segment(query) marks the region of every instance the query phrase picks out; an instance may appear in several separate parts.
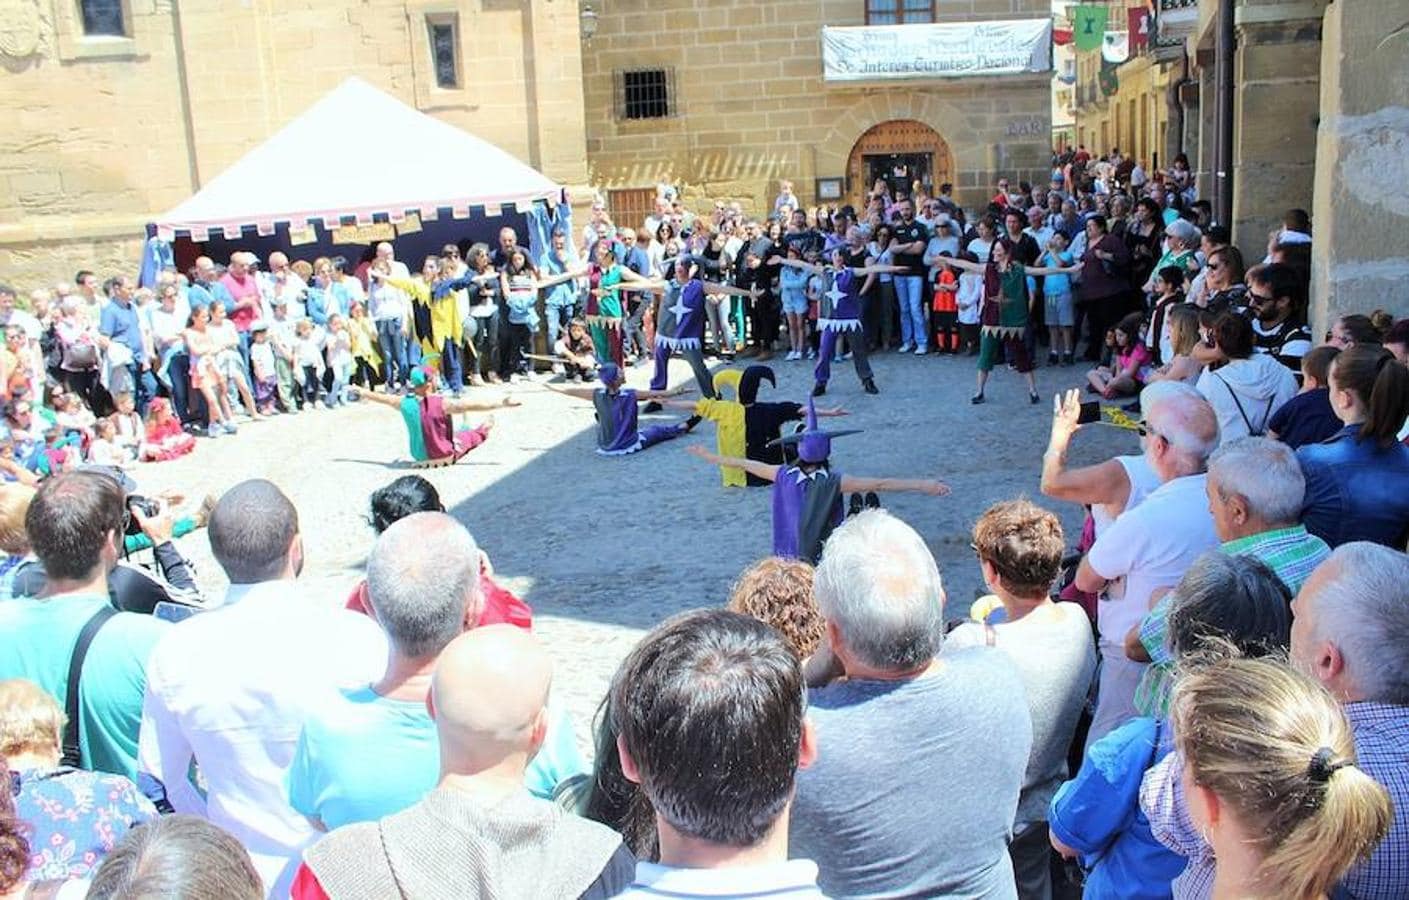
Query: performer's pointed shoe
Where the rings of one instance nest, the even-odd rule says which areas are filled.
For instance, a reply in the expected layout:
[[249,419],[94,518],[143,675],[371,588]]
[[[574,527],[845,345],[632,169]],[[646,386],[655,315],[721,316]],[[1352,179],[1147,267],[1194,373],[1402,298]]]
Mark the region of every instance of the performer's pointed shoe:
[[814,387],[811,393],[812,398],[824,395],[826,392],[826,382],[819,381],[815,383]]

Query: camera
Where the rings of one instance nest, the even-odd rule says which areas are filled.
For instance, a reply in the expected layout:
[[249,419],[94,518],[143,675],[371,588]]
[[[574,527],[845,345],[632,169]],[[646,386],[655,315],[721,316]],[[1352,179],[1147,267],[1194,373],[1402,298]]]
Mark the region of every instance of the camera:
[[[137,512],[144,517],[151,518],[160,512],[161,506],[158,501],[136,494],[129,494],[125,501],[129,513]],[[130,514],[125,531],[129,535],[141,534],[142,528],[136,516]]]

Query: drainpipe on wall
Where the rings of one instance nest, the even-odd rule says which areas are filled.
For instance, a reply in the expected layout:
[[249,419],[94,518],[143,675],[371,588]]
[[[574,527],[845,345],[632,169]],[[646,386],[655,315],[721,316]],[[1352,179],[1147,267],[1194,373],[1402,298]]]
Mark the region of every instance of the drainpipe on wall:
[[183,24],[179,0],[171,0],[171,11],[174,46],[180,97],[183,129],[187,152],[190,192],[194,193],[202,187],[199,168],[187,64]]
[[1235,37],[1234,16],[1234,0],[1219,0],[1216,27],[1215,52],[1216,80],[1216,130],[1214,198],[1214,215],[1217,222],[1231,229],[1233,212],[1234,101],[1235,97],[1234,70]]

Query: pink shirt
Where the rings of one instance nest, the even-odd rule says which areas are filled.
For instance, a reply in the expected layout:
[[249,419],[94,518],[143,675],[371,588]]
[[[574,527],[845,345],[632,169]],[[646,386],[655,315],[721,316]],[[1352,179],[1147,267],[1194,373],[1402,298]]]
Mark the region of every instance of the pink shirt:
[[253,306],[238,308],[228,316],[239,332],[248,332],[252,324],[259,316],[260,293],[255,278],[246,275],[244,279],[238,279],[231,273],[227,272],[220,280],[230,293],[236,304],[248,300],[253,301]]

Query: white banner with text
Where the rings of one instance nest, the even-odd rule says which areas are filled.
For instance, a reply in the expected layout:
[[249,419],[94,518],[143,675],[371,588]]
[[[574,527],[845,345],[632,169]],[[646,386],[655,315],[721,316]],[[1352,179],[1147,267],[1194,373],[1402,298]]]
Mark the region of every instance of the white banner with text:
[[1051,18],[960,23],[841,27],[822,28],[823,81],[831,82],[962,77],[1041,73],[1051,71]]

